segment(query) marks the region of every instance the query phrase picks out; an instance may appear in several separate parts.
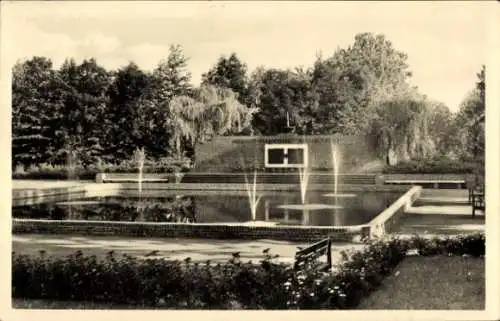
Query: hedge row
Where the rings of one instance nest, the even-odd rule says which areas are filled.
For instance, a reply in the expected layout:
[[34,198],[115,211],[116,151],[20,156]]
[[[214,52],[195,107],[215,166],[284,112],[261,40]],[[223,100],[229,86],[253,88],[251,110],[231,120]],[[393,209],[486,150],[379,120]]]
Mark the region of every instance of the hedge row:
[[[79,166],[70,167],[61,165],[53,165],[47,164],[33,165],[26,169],[19,167],[13,170],[12,179],[69,179],[94,180],[97,173],[138,173],[138,168],[133,162],[124,162],[118,165],[112,164],[102,164],[90,165],[85,167]],[[477,165],[472,162],[464,162],[445,160],[427,160],[423,161],[413,161],[401,162],[396,165],[384,167],[381,171],[386,174],[470,174],[475,172]],[[150,173],[167,174],[180,171],[185,172],[190,170],[189,160],[174,161],[170,160],[165,161],[153,162],[146,162],[143,169],[143,173]],[[245,166],[239,165],[230,170],[234,173],[247,173],[256,171],[262,173],[297,173],[299,169],[293,168],[267,168],[260,166]],[[330,173],[333,169],[326,167],[311,168],[311,171]]]
[[13,253],[12,284],[12,297],[17,298],[103,302],[110,304],[124,304],[145,307],[203,309],[351,309],[356,307],[362,299],[380,286],[383,280],[405,257],[409,249],[416,249],[420,255],[460,255],[485,256],[485,237],[483,233],[466,236],[428,239],[417,237],[409,239],[393,238],[372,242],[363,250],[349,257],[344,253],[346,261],[332,273],[319,272],[312,267],[296,273],[290,265],[275,262],[273,256],[265,252],[261,263],[242,263],[236,254],[226,264],[194,263],[187,259],[183,261],[172,261],[157,259],[139,260],[126,255],[119,259],[110,251],[107,258],[99,261],[95,256],[85,256],[80,252],[64,258],[54,259],[42,253],[36,258]]
[[409,161],[401,162],[395,165],[385,167],[382,172],[386,174],[471,174],[475,172],[477,164],[470,162],[446,160],[421,160],[417,161]]
[[[245,173],[257,171],[263,173],[298,173],[299,169],[297,168],[271,168],[263,166],[255,165],[257,166],[246,166],[238,165],[231,168],[231,173]],[[330,167],[313,167],[309,169],[312,172],[319,172],[332,173],[333,169]]]
[[[20,166],[16,167],[12,174],[12,179],[71,179],[94,180],[97,173],[139,173],[137,165],[131,161],[126,161],[119,164],[108,164],[102,163],[85,166],[79,165],[71,166],[46,164],[32,165],[28,168]],[[173,159],[166,159],[158,161],[146,161],[143,168],[143,173],[163,173],[186,172],[190,169],[190,164],[188,159],[177,160]]]

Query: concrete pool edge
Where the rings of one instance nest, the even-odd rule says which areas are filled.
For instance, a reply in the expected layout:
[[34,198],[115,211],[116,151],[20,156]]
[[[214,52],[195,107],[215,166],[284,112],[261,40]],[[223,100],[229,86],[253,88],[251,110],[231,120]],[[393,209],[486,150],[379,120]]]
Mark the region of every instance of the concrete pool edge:
[[284,225],[274,226],[256,226],[234,223],[198,223],[194,224],[186,223],[125,222],[105,221],[76,221],[66,220],[62,221],[29,219],[13,219],[12,234],[60,234],[104,236],[124,236],[147,237],[172,238],[237,239],[245,240],[270,239],[284,241],[300,241],[309,242],[328,237],[335,241],[342,242],[350,242],[369,233],[369,225],[338,227],[308,226],[288,226]]
[[[313,241],[326,237],[330,237],[336,241],[345,241],[352,242],[353,240],[375,235],[374,231],[383,226],[384,232],[390,228],[392,222],[400,216],[395,217],[400,210],[402,205],[406,206],[410,197],[410,204],[417,198],[414,191],[418,190],[420,195],[421,187],[414,187],[409,190],[407,186],[392,186],[388,187],[367,185],[343,186],[343,191],[405,191],[407,192],[374,219],[367,224],[352,226],[333,227],[321,226],[289,226],[285,225],[271,226],[255,226],[238,223],[198,223],[194,224],[172,223],[97,221],[73,221],[69,220],[61,221],[30,219],[12,219],[12,233],[19,234],[31,233],[40,234],[65,234],[104,235],[152,237],[177,237],[231,239],[259,239],[268,238],[277,240],[296,241]],[[75,186],[34,190],[21,190],[13,191],[13,206],[28,205],[49,200],[56,197],[58,201],[66,201],[75,196],[83,197],[123,195],[132,190],[137,190],[126,183],[109,183],[105,184],[88,183]],[[168,187],[163,190],[188,191],[204,190],[215,191],[229,190],[233,191],[246,188],[240,184],[214,184],[160,184]],[[270,187],[260,185],[260,191],[276,191],[299,190],[296,185],[278,185],[274,184]],[[317,186],[311,185],[312,190],[322,189],[325,185]],[[148,188],[147,184],[143,191],[147,196]],[[151,191],[161,192],[162,190],[149,189]]]
[[85,197],[108,196],[118,195],[122,187],[121,184],[110,184],[80,183],[72,186],[60,187],[37,188],[23,189],[12,189],[12,206],[17,206],[30,205],[54,200],[61,201],[68,201],[75,197]]
[[[131,191],[137,191],[137,183],[96,183],[89,182],[85,183],[76,183],[72,186],[39,188],[30,188],[12,189],[12,206],[20,206],[16,202],[22,203],[23,200],[40,201],[45,201],[45,198],[59,196],[64,197],[67,195],[71,196],[75,195],[83,197],[100,196],[112,196]],[[142,184],[142,193],[147,196],[149,192],[174,191],[194,191],[198,190],[209,191],[246,191],[247,188],[245,184],[210,183],[145,183]],[[377,191],[381,192],[388,191],[406,191],[409,187],[394,185],[349,185],[345,184],[339,186],[342,192]],[[300,187],[295,184],[257,184],[257,191],[299,191]],[[307,189],[311,191],[326,190],[333,190],[333,184],[310,184]]]
[[367,224],[369,227],[369,237],[372,238],[381,237],[393,230],[394,226],[398,224],[399,220],[404,214],[420,196],[423,189],[421,186],[413,186],[404,194],[400,197],[387,208],[378,215]]

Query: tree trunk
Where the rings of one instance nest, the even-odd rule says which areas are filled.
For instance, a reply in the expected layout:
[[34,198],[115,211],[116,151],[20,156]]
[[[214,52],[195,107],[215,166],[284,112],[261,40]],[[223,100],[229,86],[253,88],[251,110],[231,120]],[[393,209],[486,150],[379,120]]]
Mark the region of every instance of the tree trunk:
[[178,160],[179,158],[180,160],[182,155],[181,150],[181,139],[180,135],[177,135],[176,138],[176,148]]
[[393,141],[391,136],[388,132],[386,135],[387,139],[386,159],[386,165],[390,166],[393,165],[392,159],[391,155],[393,151],[392,152],[393,146]]
[[401,158],[406,161],[410,159],[411,157],[410,155],[414,154],[414,146],[411,146],[412,142],[413,141],[409,138],[409,134],[408,134],[404,136],[403,141],[401,144],[400,153]]

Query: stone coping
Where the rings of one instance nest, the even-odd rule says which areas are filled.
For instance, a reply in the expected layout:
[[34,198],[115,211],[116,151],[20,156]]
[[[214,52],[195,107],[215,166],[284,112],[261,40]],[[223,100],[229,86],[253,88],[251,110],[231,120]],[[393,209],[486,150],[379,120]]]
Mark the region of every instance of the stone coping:
[[[177,190],[181,191],[186,190],[195,190],[228,191],[246,191],[247,187],[246,184],[234,183],[173,183],[167,184],[143,182],[142,187],[143,191],[148,190]],[[352,184],[339,185],[339,189],[343,192],[376,191],[404,191],[408,190],[408,186],[388,185],[370,185]],[[257,184],[256,189],[259,191],[299,191],[301,187],[297,184]],[[326,192],[335,190],[333,184],[308,184],[308,190],[321,190]],[[137,190],[138,183],[121,183],[121,190]]]
[[389,173],[385,174],[378,174],[386,180],[411,180],[409,181],[418,180],[435,180],[439,181],[441,180],[445,181],[450,180],[463,180],[468,181],[466,180],[474,179],[475,175],[468,173],[449,173],[445,174],[437,173],[425,173],[421,174],[409,173],[408,174],[402,173],[398,174],[396,173],[392,174]]
[[370,226],[370,233],[371,237],[375,236],[379,237],[389,232],[393,225],[397,224],[397,221],[402,214],[410,209],[414,201],[420,197],[421,192],[423,188],[420,186],[415,186],[410,189],[387,208],[378,215],[367,224]]
[[[197,176],[218,176],[216,175],[225,176],[246,176],[253,177],[254,171],[244,172],[209,172],[201,171],[199,172],[193,171],[185,173],[190,175]],[[269,171],[257,171],[257,176],[273,176],[294,175],[298,175],[298,171],[282,172],[274,172],[271,170]],[[370,177],[382,175],[379,173],[339,173],[338,176],[345,176]],[[315,170],[313,169],[309,171],[309,175],[320,176],[334,176],[333,170],[329,171],[321,170]]]
[[145,237],[176,238],[240,239],[269,239],[285,241],[302,241],[313,242],[326,237],[331,237],[334,241],[351,242],[359,239],[368,234],[368,226],[344,227],[306,226],[254,226],[247,224],[207,224],[136,222],[85,221],[69,220],[54,221],[50,220],[22,219],[13,219],[12,230],[13,234],[32,234],[89,235],[104,236],[102,235]]
[[[88,197],[95,196],[108,196],[118,195],[122,192],[127,191],[138,191],[138,183],[107,183],[103,184],[93,183],[87,183],[75,186],[61,187],[48,187],[40,189],[18,189],[12,190],[12,200],[31,199],[41,199],[52,196],[59,196],[69,194],[83,194]],[[207,191],[226,191],[230,193],[239,192],[246,192],[247,188],[246,184],[199,183],[175,183],[167,184],[146,182],[142,184],[142,190],[145,194],[149,191],[159,191],[163,190],[178,191],[202,192]],[[405,186],[379,185],[339,185],[339,190],[343,192],[354,192],[369,191],[392,192],[405,191],[409,188]],[[296,184],[257,184],[257,191],[297,192],[301,188]],[[312,184],[308,186],[308,190],[313,191],[333,191],[335,187],[331,184]]]
[[[268,238],[282,240],[300,240],[309,241],[328,236],[341,239],[349,239],[353,236],[360,237],[375,235],[377,230],[387,231],[387,224],[395,215],[408,207],[420,194],[422,187],[414,186],[389,207],[367,224],[337,227],[333,226],[267,225],[262,226],[242,223],[169,223],[142,222],[91,221],[69,220],[58,221],[50,220],[26,219],[13,219],[13,233],[87,234],[96,235],[125,235],[171,237],[245,238]],[[17,199],[13,196],[13,206],[15,200],[24,205],[31,205],[26,200],[33,199],[41,202],[51,197],[74,193],[83,194],[79,197],[106,196],[119,195],[126,191],[137,190],[137,184],[98,184],[92,183],[73,187],[41,189],[34,194],[32,190],[24,191],[17,191]],[[192,192],[201,191],[246,191],[246,184],[160,184],[166,189],[180,192],[184,189]],[[409,189],[404,186],[357,186],[349,188],[344,187],[341,191],[400,191]],[[275,191],[298,191],[298,185],[285,185],[267,184]],[[326,185],[320,185],[315,187],[323,191]],[[144,191],[148,191],[148,184],[143,184]],[[314,190],[314,186],[310,185],[310,190]]]
[[191,227],[195,226],[204,227],[219,226],[217,227],[229,226],[227,227],[235,226],[253,229],[264,228],[289,229],[287,228],[302,229],[311,229],[309,228],[328,230],[351,231],[358,231],[362,228],[368,226],[368,224],[353,225],[345,226],[318,226],[296,225],[252,225],[251,221],[247,222],[206,223],[181,223],[161,222],[113,221],[82,220],[60,220],[38,219],[27,219],[15,218],[12,222],[38,222],[46,224],[53,222],[63,222],[68,225],[73,224],[102,225],[108,225],[110,224],[128,226],[178,226]]

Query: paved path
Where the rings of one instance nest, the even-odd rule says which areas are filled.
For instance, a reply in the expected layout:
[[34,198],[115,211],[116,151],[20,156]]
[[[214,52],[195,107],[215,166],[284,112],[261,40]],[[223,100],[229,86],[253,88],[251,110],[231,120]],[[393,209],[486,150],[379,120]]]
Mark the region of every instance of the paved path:
[[56,188],[74,186],[79,186],[91,183],[96,183],[93,181],[88,180],[84,181],[58,180],[12,180],[12,189],[37,189]]
[[[102,237],[75,237],[64,235],[45,235],[24,234],[12,236],[12,250],[18,253],[33,255],[42,250],[46,251],[47,255],[60,256],[65,256],[80,250],[85,254],[103,257],[112,249],[117,255],[127,254],[141,258],[153,251],[157,251],[156,257],[182,260],[189,257],[194,261],[204,261],[208,260],[222,262],[226,261],[232,257],[232,253],[240,252],[240,256],[243,261],[257,261],[263,258],[263,250],[269,248],[271,254],[278,254],[282,262],[292,262],[298,246],[303,247],[311,245],[307,243],[299,243],[269,240],[248,241],[226,240],[210,240],[158,238]],[[360,244],[335,243],[332,252],[334,261],[338,262],[341,258],[340,251],[348,251],[360,249],[364,246]]]
[[468,192],[465,190],[440,190],[424,189],[421,198],[416,202],[414,207],[410,208],[401,219],[399,226],[395,233],[400,234],[413,234],[415,233],[423,235],[430,234],[439,234],[450,235],[475,232],[483,232],[485,229],[485,215],[479,214],[472,218],[472,207],[467,204],[468,198]]
[[484,232],[485,228],[484,221],[484,217],[478,216],[474,218],[467,216],[456,216],[436,214],[437,215],[429,214],[425,214],[421,215],[417,214],[406,214],[401,220],[399,226],[395,232],[397,234],[435,234],[452,235],[479,232]]

